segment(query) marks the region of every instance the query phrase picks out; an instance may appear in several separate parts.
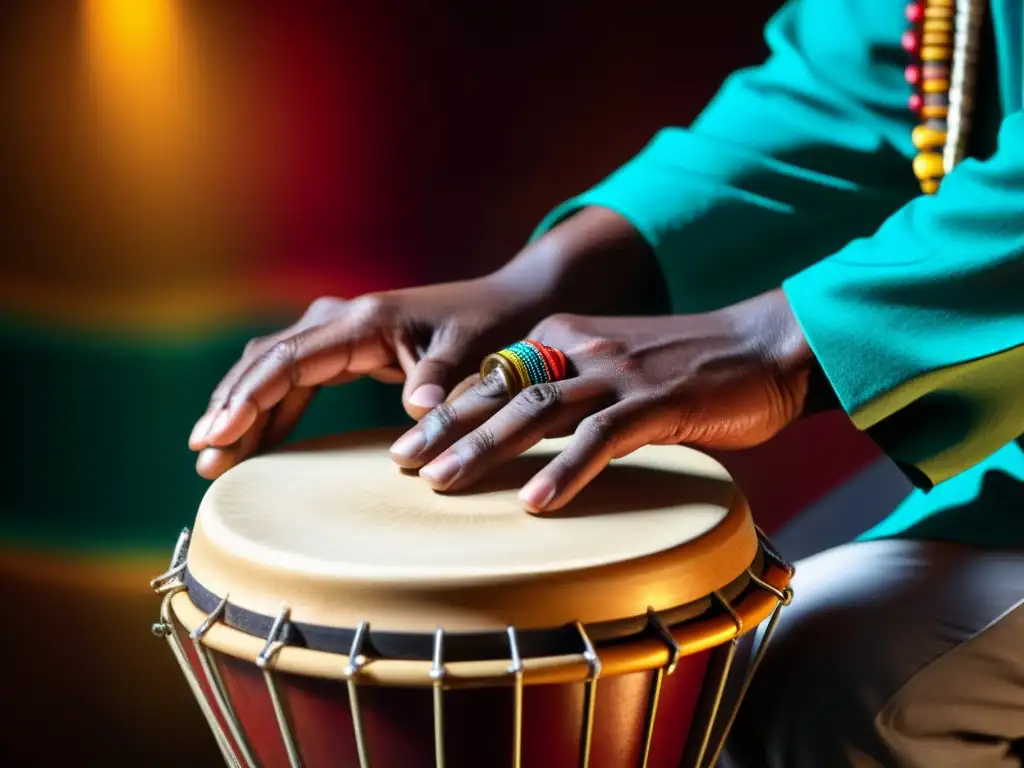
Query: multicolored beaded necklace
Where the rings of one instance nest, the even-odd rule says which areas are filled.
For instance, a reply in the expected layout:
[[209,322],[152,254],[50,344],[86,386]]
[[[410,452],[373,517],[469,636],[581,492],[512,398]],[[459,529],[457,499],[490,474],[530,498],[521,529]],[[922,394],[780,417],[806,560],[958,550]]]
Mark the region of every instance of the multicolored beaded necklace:
[[906,7],[906,17],[912,26],[902,37],[902,47],[915,58],[905,71],[906,80],[914,89],[907,106],[923,120],[913,131],[913,143],[919,151],[913,162],[913,169],[925,195],[936,192],[940,182],[964,156],[973,103],[972,98],[978,62],[978,47],[985,0],[916,0]]

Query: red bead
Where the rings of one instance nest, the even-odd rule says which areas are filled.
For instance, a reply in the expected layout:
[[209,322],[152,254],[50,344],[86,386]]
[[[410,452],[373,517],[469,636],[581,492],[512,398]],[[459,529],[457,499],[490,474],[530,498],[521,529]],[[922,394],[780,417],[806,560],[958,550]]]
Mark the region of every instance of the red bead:
[[901,45],[906,52],[911,53],[915,53],[919,50],[920,44],[920,37],[914,30],[908,30],[901,36]]
[[906,18],[912,23],[918,23],[924,18],[924,9],[922,4],[918,2],[914,2],[906,5]]
[[906,82],[911,85],[915,85],[919,83],[921,78],[921,67],[917,65],[911,65],[906,67],[904,74]]
[[923,99],[921,95],[917,93],[913,93],[908,100],[908,108],[914,113],[920,112],[923,106]]

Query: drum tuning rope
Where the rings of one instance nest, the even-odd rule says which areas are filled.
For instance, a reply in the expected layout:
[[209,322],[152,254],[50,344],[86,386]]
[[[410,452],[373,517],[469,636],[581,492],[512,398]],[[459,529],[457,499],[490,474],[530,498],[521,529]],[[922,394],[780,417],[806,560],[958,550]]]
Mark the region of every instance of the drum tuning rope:
[[286,644],[285,638],[291,611],[287,605],[283,605],[272,625],[263,648],[256,658],[256,664],[262,671],[291,768],[302,768],[301,758],[292,733],[286,708],[281,698],[271,667],[274,657]]
[[[775,630],[783,608],[791,604],[794,594],[792,586],[788,584],[781,590],[766,582],[758,576],[748,566],[747,571],[748,576],[755,585],[777,597],[778,601],[770,616],[757,649],[750,663],[727,719],[721,731],[722,736],[708,763],[709,768],[713,768],[717,763],[725,744],[726,737],[735,722],[739,709],[760,666]],[[767,536],[760,527],[755,525],[755,530],[763,551],[774,564],[783,569],[792,577],[795,570],[792,564],[782,558],[778,553]]]
[[433,683],[434,730],[435,752],[435,768],[444,768],[445,764],[443,721],[443,692],[444,678],[446,673],[444,665],[444,632],[441,627],[437,627],[434,636],[432,663],[430,671],[430,677]]
[[[736,605],[729,600],[733,593],[727,589],[712,592],[711,597],[720,607],[705,614],[708,621],[720,622],[727,615],[735,627],[721,662],[719,678],[707,692],[708,714],[693,731],[694,768],[711,768],[717,763],[740,706],[761,663],[784,607],[790,604],[794,592],[780,570],[791,577],[794,568],[777,553],[764,533],[754,526],[764,562],[746,567],[747,587],[741,587]],[[218,633],[231,626],[226,620],[230,603],[226,593],[211,611],[187,622],[195,627],[189,634],[200,670],[193,667],[176,618],[175,598],[188,591],[185,565],[191,538],[187,529],[180,534],[168,570],[150,582],[154,590],[162,596],[159,619],[153,632],[167,641],[209,725],[226,764],[234,768],[257,768],[258,763],[230,700],[213,650],[205,638],[220,623]],[[439,625],[434,631],[429,670],[418,685],[428,684],[432,688],[434,753],[435,768],[445,768],[444,691],[503,675],[512,688],[512,768],[521,768],[523,749],[524,691],[532,668],[521,652],[519,633],[511,624],[505,628],[509,663],[486,678],[464,676],[447,654],[445,630]],[[263,673],[290,766],[301,768],[301,751],[293,732],[275,668],[280,652],[290,647],[291,611],[285,604],[273,620],[264,645],[253,661]],[[684,653],[678,629],[668,625],[664,616],[649,606],[646,613],[647,638],[657,637],[667,651],[664,663],[652,672],[639,765],[647,768],[664,680],[674,673]],[[389,661],[366,656],[371,644],[369,621],[358,622],[340,677],[346,682],[359,768],[370,768],[359,691],[363,670],[368,664]],[[588,768],[593,747],[597,685],[606,667],[584,623],[577,621],[570,625],[578,635],[581,650],[574,663],[579,670],[579,659],[586,663],[578,767]],[[743,632],[761,622],[752,618],[746,602],[756,592],[771,596],[773,604],[759,644],[728,708],[722,704]],[[581,681],[582,670],[566,676]]]
[[[744,622],[728,600],[721,592],[716,590],[712,594],[729,615],[735,625],[735,633],[728,646],[719,681],[713,699],[709,716],[710,722],[705,730],[696,761],[696,766],[704,766],[704,757],[707,752],[715,727],[729,675],[735,658],[738,645],[744,629]],[[716,761],[712,760],[708,765],[711,768]]]
[[508,670],[514,677],[513,696],[513,744],[512,768],[520,768],[521,764],[522,740],[523,688],[524,669],[525,668],[520,655],[516,630],[511,624],[507,629],[510,656],[512,662]]
[[370,624],[365,620],[360,622],[354,635],[347,664],[344,671],[349,697],[349,707],[353,723],[353,729],[359,763],[360,768],[370,768],[369,755],[365,740],[359,695],[358,694],[356,678],[367,662],[367,658],[363,651]]
[[234,741],[242,755],[247,768],[259,768],[254,759],[251,748],[245,736],[233,707],[228,699],[222,678],[210,651],[203,642],[204,637],[223,618],[228,602],[228,596],[226,593],[217,606],[190,635],[196,654],[216,703]]
[[171,600],[176,594],[187,590],[181,578],[183,574],[191,533],[186,527],[181,533],[173,552],[168,570],[151,581],[151,587],[162,596],[158,622],[153,625],[153,634],[166,640],[210,728],[216,743],[227,765],[233,768],[241,768],[230,746],[227,735],[213,711],[190,662],[175,626],[171,606]]
[[652,628],[669,649],[669,657],[666,664],[654,671],[648,701],[648,707],[645,717],[644,740],[641,755],[641,768],[646,768],[653,739],[656,716],[664,678],[673,674],[681,656],[681,647],[674,637],[662,618],[650,605],[647,612],[648,627]]
[[581,743],[580,768],[588,768],[592,743],[597,689],[597,683],[602,670],[602,665],[591,640],[582,623],[576,620],[575,626],[580,636],[583,646],[583,657],[589,665],[589,673],[585,685],[584,714],[583,729]]

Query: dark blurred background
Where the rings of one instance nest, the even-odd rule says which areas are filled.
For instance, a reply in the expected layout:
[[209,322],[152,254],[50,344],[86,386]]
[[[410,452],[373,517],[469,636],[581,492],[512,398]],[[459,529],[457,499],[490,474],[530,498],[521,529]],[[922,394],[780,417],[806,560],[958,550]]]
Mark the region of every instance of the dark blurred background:
[[[202,2],[194,0],[5,0],[0,11],[0,173],[4,214],[0,237],[0,357],[6,432],[0,511],[0,594],[7,610],[0,651],[20,662],[0,679],[20,704],[0,722],[0,760],[5,765],[58,765],[71,754],[83,765],[204,765],[213,749],[164,645],[148,635],[158,605],[146,582],[164,568],[178,531],[191,523],[205,484],[195,474],[185,439],[213,387],[249,338],[289,322],[318,294],[341,296],[484,273],[512,256],[545,211],[625,162],[662,126],[689,123],[731,70],[763,59],[762,25],[777,4],[768,0],[735,0],[731,3],[437,2]],[[874,459],[874,449],[840,421],[825,419],[731,462],[764,526],[773,530]],[[303,435],[404,421],[396,390],[376,383],[358,383],[321,396],[302,424]],[[807,432],[824,437],[830,450],[808,449]]]

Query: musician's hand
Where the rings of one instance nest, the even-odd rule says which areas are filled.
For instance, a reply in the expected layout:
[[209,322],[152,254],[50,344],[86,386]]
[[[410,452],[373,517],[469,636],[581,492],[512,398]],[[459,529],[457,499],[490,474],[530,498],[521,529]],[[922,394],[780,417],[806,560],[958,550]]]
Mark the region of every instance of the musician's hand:
[[[649,305],[663,292],[657,267],[643,239],[623,217],[605,209],[586,209],[554,228],[494,274],[481,279],[382,293],[349,300],[326,298],[315,301],[295,324],[271,336],[252,340],[213,393],[208,408],[193,429],[188,444],[200,453],[196,471],[211,480],[248,456],[282,441],[294,427],[317,387],[342,383],[364,375],[395,382],[404,380],[403,403],[410,416],[418,418],[443,401],[457,384],[478,369],[482,356],[523,333],[551,311],[622,312],[640,297]],[[619,279],[609,282],[605,276],[614,267]]]
[[211,480],[251,454],[281,442],[294,427],[317,387],[339,384],[367,375],[388,382],[404,381],[403,402],[408,413],[416,419],[444,400],[454,386],[477,368],[481,356],[516,331],[523,332],[541,315],[535,295],[492,278],[396,291],[350,299],[318,298],[295,324],[278,333],[250,341],[239,360],[214,391],[207,410],[195,426],[188,443],[192,449],[200,452],[196,471]]
[[431,412],[391,448],[394,459],[406,468],[420,467],[420,474],[437,490],[461,490],[492,468],[547,437],[574,434],[569,446],[521,489],[520,500],[533,512],[559,509],[611,461],[647,444],[683,444],[711,449],[732,449],[752,446],[768,440],[803,413],[813,357],[781,289],[728,309],[701,315],[642,318],[609,318],[559,315],[544,320],[528,336],[564,352],[570,362],[569,379],[528,388],[509,401],[498,372]]

